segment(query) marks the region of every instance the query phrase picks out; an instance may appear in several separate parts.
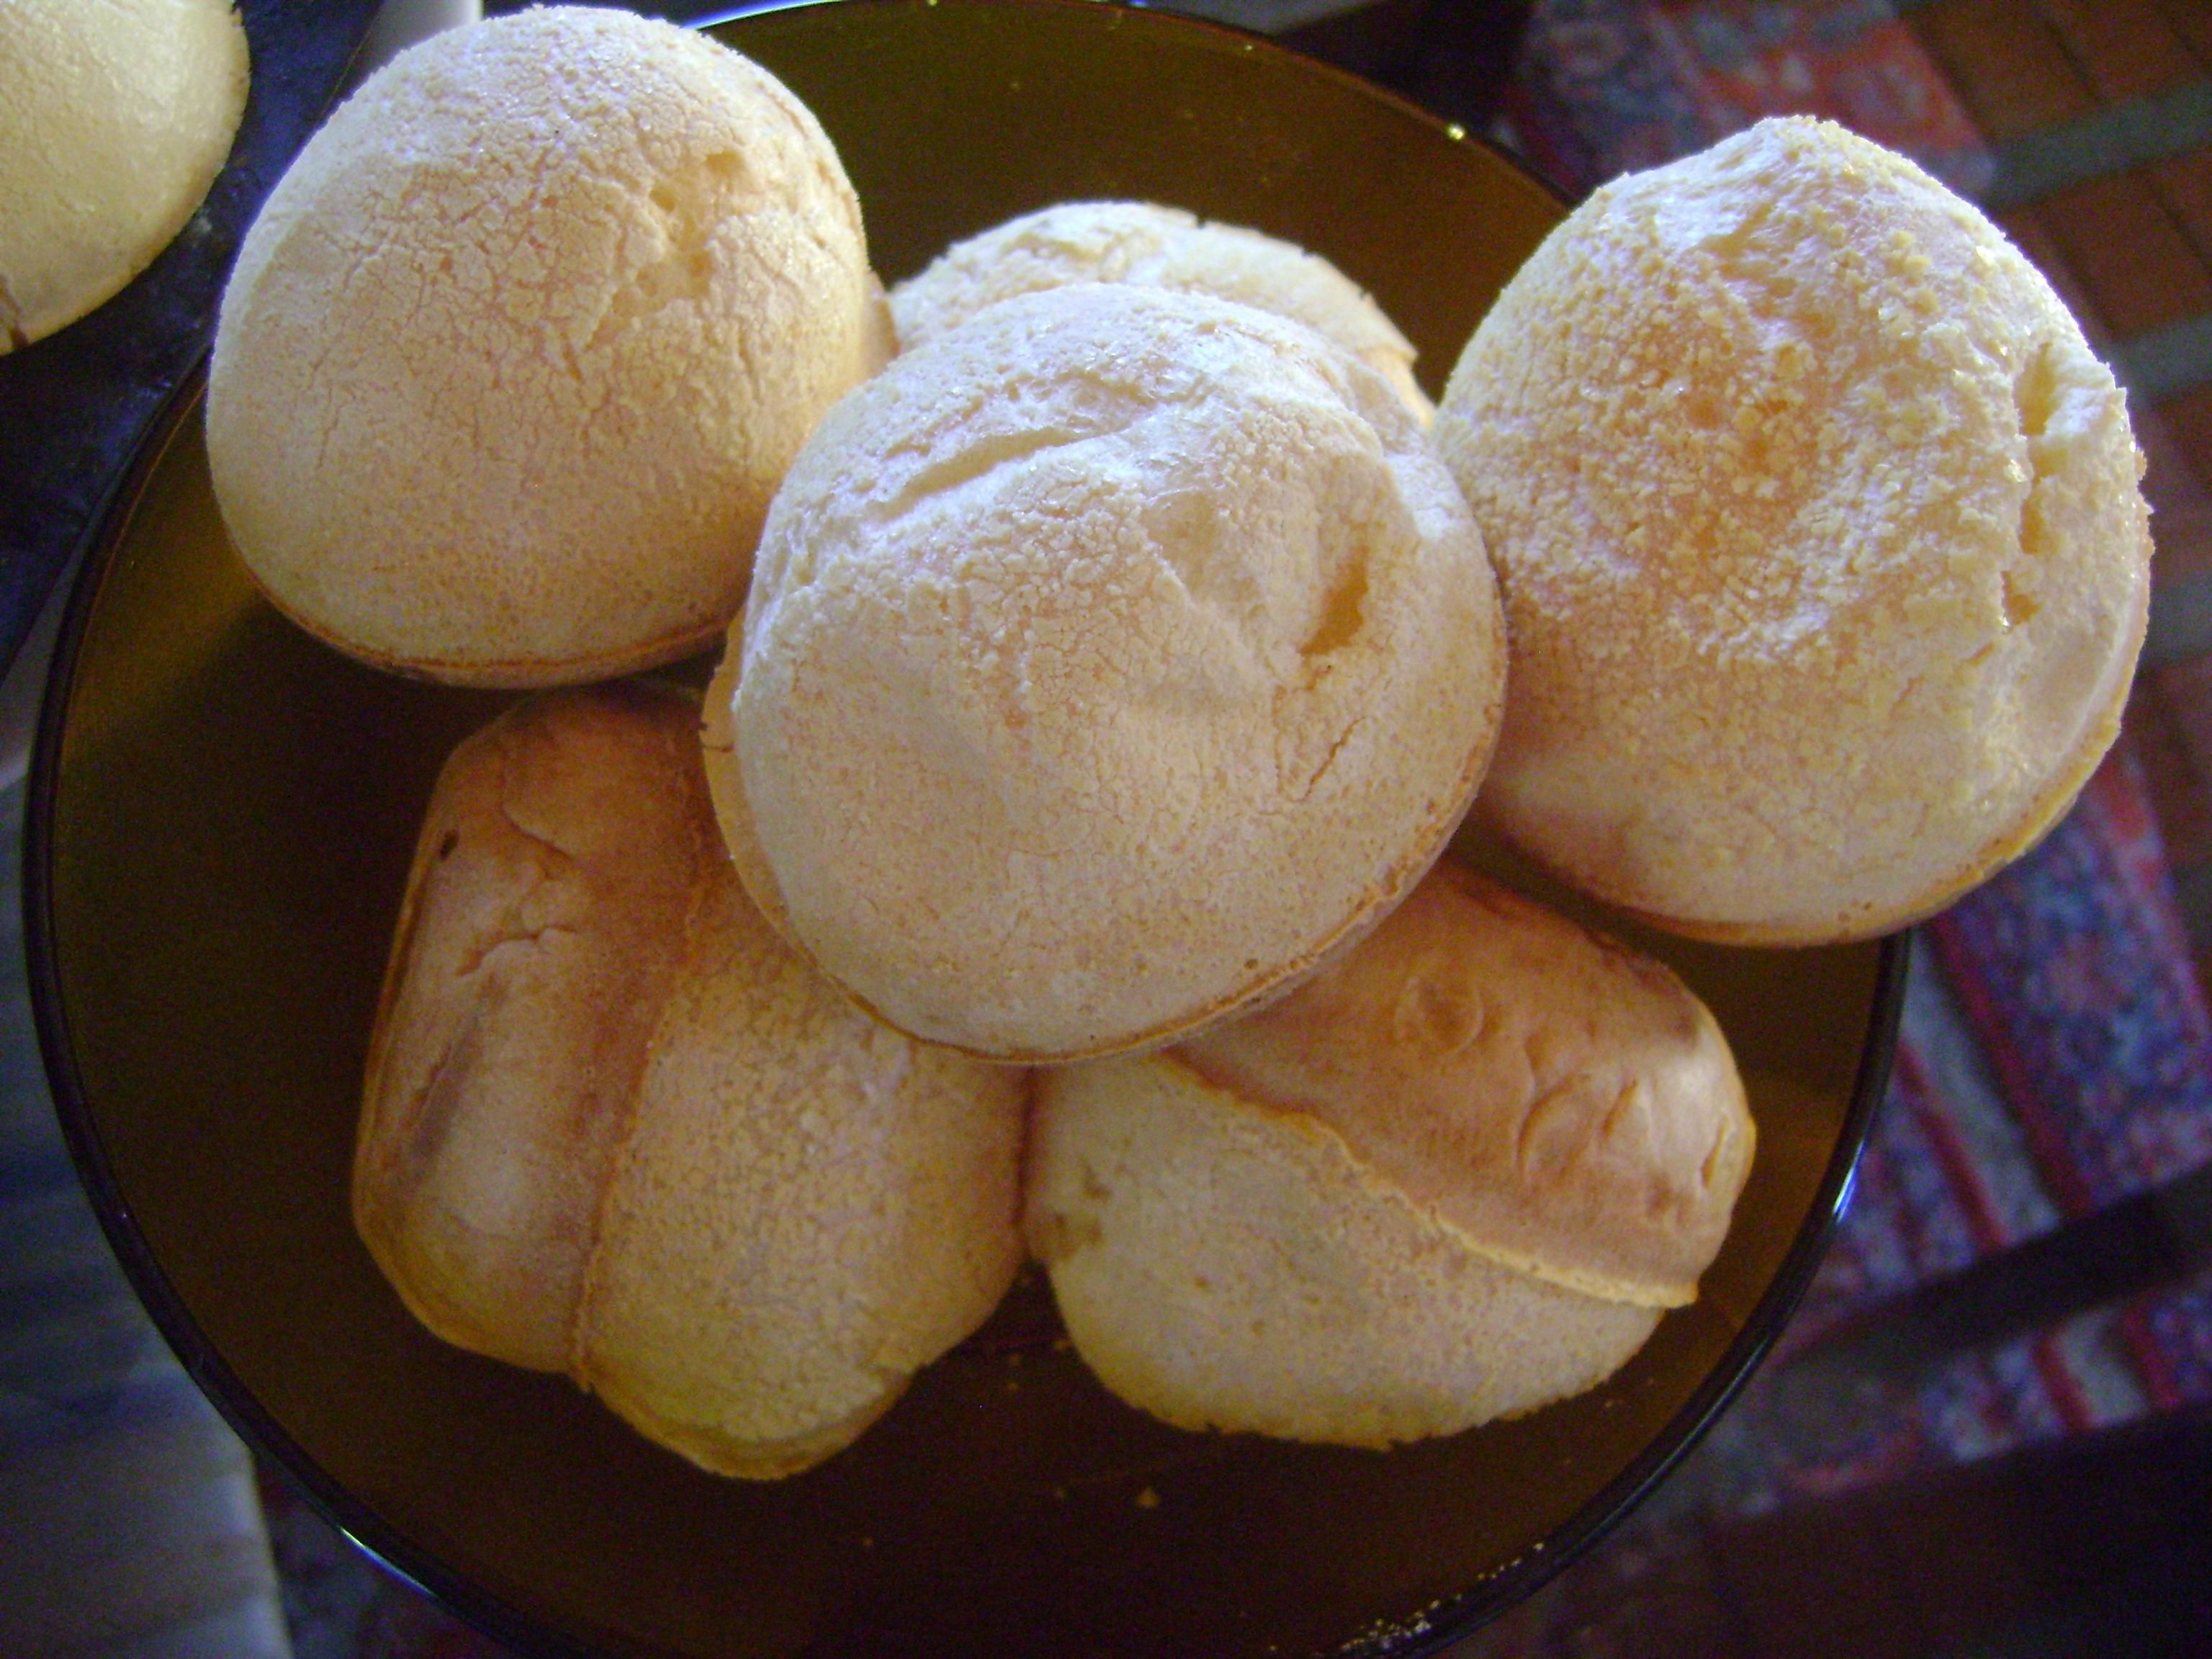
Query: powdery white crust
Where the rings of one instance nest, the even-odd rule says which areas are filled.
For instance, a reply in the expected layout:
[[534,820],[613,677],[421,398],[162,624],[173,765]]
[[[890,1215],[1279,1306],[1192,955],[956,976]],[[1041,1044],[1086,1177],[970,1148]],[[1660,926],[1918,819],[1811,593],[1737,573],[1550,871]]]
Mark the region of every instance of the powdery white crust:
[[593,678],[678,657],[707,644],[738,610],[767,500],[821,411],[863,374],[878,325],[857,200],[819,124],[774,77],[698,33],[611,10],[545,7],[439,35],[398,56],[333,114],[278,184],[246,238],[222,306],[208,405],[210,456],[223,516],[249,568],[282,610],[332,642],[382,665],[465,683],[514,685]]
[[869,1018],[770,932],[723,860],[697,759],[695,704],[679,694],[633,684],[566,692],[523,703],[455,751],[433,793],[374,1040],[353,1188],[356,1224],[387,1278],[425,1325],[460,1346],[573,1376],[650,1437],[720,1473],[761,1478],[786,1474],[836,1452],[891,1404],[909,1376],[987,1319],[1020,1265],[1018,1179],[1027,1077],[920,1043]]
[[672,994],[657,1020],[629,1129],[608,1181],[577,1330],[578,1377],[625,1417],[708,1467],[737,1475],[777,1476],[838,1449],[890,1406],[913,1375],[984,1322],[1019,1267],[1018,1170],[1028,1082],[1022,1073],[919,1043],[859,1011],[766,927],[725,865],[695,908]]
[[1026,1224],[1075,1347],[1106,1385],[1122,1399],[1174,1425],[1378,1448],[1528,1411],[1593,1386],[1631,1358],[1657,1323],[1656,1308],[1583,1294],[1500,1265],[1357,1158],[1340,1137],[1312,1115],[1260,1104],[1208,1085],[1173,1054],[1105,1060],[1041,1073],[1028,1172]]
[[1018,295],[1085,282],[1130,283],[1235,301],[1304,323],[1365,361],[1385,377],[1409,408],[1425,422],[1434,410],[1412,375],[1416,349],[1369,295],[1327,260],[1296,245],[1246,228],[1200,220],[1187,211],[1144,202],[1109,200],[1061,204],[1015,218],[955,245],[890,294],[893,317],[902,346],[919,345],[957,326],[988,307]]
[[2069,801],[2113,738],[2146,619],[2150,538],[2123,394],[2045,282],[1980,214],[1903,159],[1829,124],[1772,119],[1694,157],[1607,185],[1568,219],[1515,277],[1470,342],[1449,384],[1435,430],[1497,559],[1514,645],[1512,696],[1480,811],[1525,849],[1578,885],[1686,933],[1773,944],[1869,936],[1937,908],[2027,846]]
[[246,103],[250,70],[245,28],[227,0],[0,0],[0,354],[44,337],[103,303],[154,260],[195,213],[227,158]]
[[1282,985],[1381,914],[1433,861],[1478,781],[1494,733],[1504,665],[1493,581],[1464,502],[1412,418],[1373,371],[1300,326],[1224,301],[1093,283],[1016,298],[902,357],[833,410],[793,468],[771,514],[746,612],[731,725],[744,801],[792,930],[828,973],[896,1024],[935,1041],[1006,1059],[1070,1058],[1164,1039]]

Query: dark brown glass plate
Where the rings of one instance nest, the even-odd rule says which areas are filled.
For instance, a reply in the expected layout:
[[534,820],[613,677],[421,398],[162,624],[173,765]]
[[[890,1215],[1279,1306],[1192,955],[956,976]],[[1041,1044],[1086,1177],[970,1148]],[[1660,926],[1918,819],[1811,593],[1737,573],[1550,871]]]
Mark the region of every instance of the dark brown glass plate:
[[[55,1093],[96,1206],[155,1318],[216,1401],[364,1546],[517,1648],[555,1655],[1167,1659],[1430,1651],[1537,1584],[1658,1480],[1740,1382],[1795,1303],[1826,1237],[1884,1078],[1902,981],[1902,941],[1796,953],[1734,951],[1630,933],[1676,964],[1717,1012],[1748,1077],[1761,1150],[1732,1233],[1697,1305],[1666,1317],[1648,1348],[1603,1389],[1523,1419],[1381,1455],[1176,1432],[1117,1404],[1065,1349],[1042,1288],[1026,1281],[986,1330],[936,1365],[858,1445],[808,1474],[766,1486],[714,1480],[643,1441],[571,1386],[449,1349],[412,1323],[351,1233],[345,1189],[366,1035],[416,820],[443,755],[501,701],[386,678],[317,646],[258,600],[227,545],[208,482],[195,398],[172,410],[74,599],[37,763],[27,879],[37,1009]],[[1262,228],[1320,250],[1375,293],[1418,344],[1433,391],[1492,296],[1562,211],[1547,191],[1480,145],[1353,80],[1230,31],[1073,0],[860,0],[735,21],[720,32],[783,77],[820,113],[859,186],[882,274],[897,279],[954,239],[1015,212],[1076,196],[1144,196]]]

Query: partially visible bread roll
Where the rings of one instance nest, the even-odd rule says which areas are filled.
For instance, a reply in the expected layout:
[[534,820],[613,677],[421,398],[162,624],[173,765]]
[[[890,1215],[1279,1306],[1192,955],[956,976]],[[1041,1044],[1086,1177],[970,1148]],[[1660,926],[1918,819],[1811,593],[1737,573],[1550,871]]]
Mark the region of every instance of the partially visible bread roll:
[[629,1133],[608,1182],[578,1336],[578,1378],[652,1437],[723,1473],[770,1477],[800,1468],[839,1449],[890,1405],[913,1373],[971,1333],[995,1308],[1019,1265],[1018,1166],[1028,1084],[1023,1074],[919,1042],[861,1012],[765,926],[726,866],[720,866],[693,913],[683,963],[657,1021]]
[[1303,323],[1361,358],[1383,375],[1411,411],[1426,423],[1434,410],[1412,374],[1416,349],[1371,297],[1326,259],[1291,243],[1243,227],[1200,220],[1187,211],[1137,200],[1067,202],[1017,217],[952,246],[919,274],[893,289],[890,303],[901,347],[910,348],[936,337],[989,307],[1018,295],[1085,282],[1128,283],[1232,300]]
[[805,106],[768,72],[699,32],[608,9],[551,5],[449,31],[406,50],[371,76],[303,148],[251,228],[224,295],[210,369],[207,442],[222,514],[249,571],[278,607],[326,641],[380,666],[455,683],[514,686],[584,682],[676,659],[707,646],[739,608],[767,502],[815,422],[889,349],[884,297],[869,269],[860,205],[829,139]]
[[711,820],[703,822],[689,708],[671,694],[620,685],[523,705],[459,744],[444,768],[426,811],[372,1037],[353,1194],[356,1222],[389,1279],[426,1326],[455,1344],[531,1368],[567,1370],[603,1192],[630,1116],[654,1024],[675,971],[695,898],[720,859]]
[[1357,949],[1276,1004],[1163,1053],[1043,1073],[1031,1143],[1026,1224],[1078,1350],[1115,1394],[1173,1424],[1381,1446],[1520,1413],[1596,1384],[1633,1355],[1666,1308],[1686,1304],[1718,1249],[1752,1158],[1755,1132],[1726,1042],[1709,1013],[1673,974],[1446,861]]
[[151,263],[191,218],[227,159],[246,106],[250,75],[246,33],[229,0],[8,0],[0,4],[0,354],[39,340],[100,306]]
[[379,1264],[417,1317],[447,1340],[514,1363],[568,1373],[651,1437],[720,1473],[767,1478],[803,1468],[844,1445],[891,1403],[910,1376],[988,1317],[1019,1265],[1018,1177],[1026,1078],[921,1044],[866,1018],[775,938],[745,899],[720,849],[698,761],[696,704],[675,692],[617,684],[524,703],[455,750],[426,817],[373,1045],[355,1174],[356,1221]]
[[1884,933],[1944,905],[2026,848],[2065,809],[2115,737],[2146,622],[2151,542],[2124,394],[2046,282],[1979,212],[1906,161],[1828,123],[1771,119],[1702,154],[1607,185],[1568,217],[1514,277],[1468,344],[1440,405],[1436,439],[1480,521],[1504,591],[1514,657],[1504,733],[1478,811],[1568,882],[1685,933],[1752,944],[1816,943]]

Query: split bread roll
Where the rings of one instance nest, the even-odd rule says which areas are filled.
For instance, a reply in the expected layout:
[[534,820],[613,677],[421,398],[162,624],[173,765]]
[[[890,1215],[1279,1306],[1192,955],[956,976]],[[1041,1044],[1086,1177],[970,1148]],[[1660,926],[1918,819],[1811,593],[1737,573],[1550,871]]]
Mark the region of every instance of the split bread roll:
[[1018,295],[1085,282],[1117,282],[1214,295],[1300,321],[1370,363],[1425,423],[1434,411],[1413,375],[1416,349],[1376,303],[1331,263],[1292,243],[1246,228],[1200,220],[1188,211],[1139,201],[1105,200],[1060,204],[1006,222],[951,246],[920,274],[892,289],[889,301],[900,345],[908,349],[944,334],[987,307]]
[[1373,1447],[1455,1431],[1583,1391],[1616,1370],[1643,1345],[1664,1309],[1686,1304],[1721,1244],[1753,1153],[1754,1129],[1725,1039],[1707,1011],[1674,975],[1446,860],[1358,948],[1274,1005],[1170,1050],[1042,1073],[1029,1159],[1026,1224],[1076,1348],[1111,1391],[1171,1424]]
[[149,265],[197,211],[228,156],[247,102],[249,64],[246,33],[228,0],[0,0],[0,355],[40,339],[96,308]]
[[1004,1060],[1067,1060],[1163,1042],[1277,990],[1365,929],[1419,878],[1462,817],[1489,755],[1503,694],[1504,644],[1492,577],[1464,501],[1415,421],[1373,370],[1300,325],[1212,297],[1096,283],[1015,297],[902,356],[830,412],[778,494],[708,729],[724,825],[756,896],[827,973],[888,1020],[925,1038]]
[[1771,119],[1698,155],[1608,184],[1566,219],[1514,277],[1468,344],[1440,405],[1435,436],[1482,525],[1506,599],[1514,665],[1504,732],[1480,811],[1524,851],[1577,886],[1685,933],[1750,944],[1817,943],[1881,933],[1940,908],[2027,848],[2065,809],[2114,738],[2146,623],[2151,544],[2124,394],[2045,281],[1981,214],[1906,161],[1830,123]]
[[459,684],[515,687],[589,681],[682,658],[709,645],[738,610],[768,500],[819,416],[888,349],[882,293],[869,270],[860,206],[829,140],[807,109],[774,77],[700,33],[615,10],[546,6],[434,35],[376,71],[305,146],[250,229],[222,301],[210,373],[207,442],[222,514],[248,569],[277,606],[326,641],[380,666]]
[[653,1439],[719,1473],[765,1479],[801,1469],[846,1445],[891,1403],[913,1373],[975,1329],[997,1304],[1019,1265],[1018,1158],[1028,1083],[1022,1074],[918,1043],[864,1016],[770,933],[745,900],[722,854],[698,764],[695,703],[673,691],[617,684],[526,702],[459,747],[441,776],[426,817],[374,1037],[355,1173],[355,1219],[375,1260],[417,1318],[447,1341],[524,1366],[566,1372]]

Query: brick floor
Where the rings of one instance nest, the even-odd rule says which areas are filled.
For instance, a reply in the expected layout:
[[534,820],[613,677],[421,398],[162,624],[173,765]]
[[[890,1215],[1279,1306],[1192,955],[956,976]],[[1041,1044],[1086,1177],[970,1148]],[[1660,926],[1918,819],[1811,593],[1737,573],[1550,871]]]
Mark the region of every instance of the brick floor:
[[[2040,11],[2063,50],[2094,88],[2101,101],[2111,103],[2166,91],[2202,74],[2201,66],[2179,31],[2155,0],[2037,0],[2033,9]],[[2024,13],[2032,8],[2021,4],[2014,9]]]
[[[1998,216],[2002,228],[2051,280],[2100,353],[2128,353],[2159,383],[2185,385],[2154,406],[2141,391],[2131,394],[2131,413],[2148,465],[2143,487],[2153,510],[2154,592],[2154,631],[2172,659],[2141,669],[2124,726],[2154,803],[2203,981],[2212,988],[2212,651],[2199,650],[2203,584],[2212,581],[2212,366],[2187,360],[2191,325],[2212,316],[2212,149],[2201,147],[2019,203]],[[2033,137],[2040,147],[2074,122],[2202,84],[2212,71],[2212,0],[1929,0],[1903,10],[1908,26],[1994,146]],[[2206,384],[2185,387],[2198,368]]]
[[2097,179],[2048,196],[2036,204],[2038,216],[2063,261],[2112,336],[2122,339],[2212,310],[2212,272],[2185,230],[2179,216],[2167,208],[2148,173],[2132,172]]
[[2130,412],[2136,439],[2148,462],[2142,487],[2152,510],[2152,527],[2156,552],[2153,568],[2154,584],[2160,586],[2182,580],[2212,580],[2212,489],[2208,489],[2198,470],[2205,452],[2200,442],[2193,447],[2178,435],[2164,409],[2134,408]]
[[2040,204],[2030,204],[1996,214],[1995,221],[2021,251],[2042,270],[2082,326],[2093,346],[2102,349],[2112,338],[2112,331],[2095,305],[2087,289],[2075,275],[2062,247],[2046,222]]
[[2197,61],[2200,72],[2212,72],[2212,8],[2201,0],[2159,0],[2158,10]]
[[2154,163],[2146,170],[2155,193],[2179,224],[2200,260],[2212,265],[2212,150],[2199,149]]
[[2212,453],[2212,386],[2202,387],[2158,406],[2157,414],[2172,443],[2195,463],[2201,478],[2205,470],[2204,462]]
[[2025,0],[1936,0],[1909,14],[1910,23],[1987,137],[1996,143],[2096,112],[2100,103],[2094,90],[2049,22]]
[[2142,672],[2126,712],[2125,726],[2149,789],[2160,805],[2160,824],[2171,861],[2178,866],[2212,863],[2212,755],[2201,745],[2212,733],[2191,732],[2175,711],[2189,698],[2211,687],[2170,683],[2204,680],[2204,670],[2193,664],[2178,664]]

